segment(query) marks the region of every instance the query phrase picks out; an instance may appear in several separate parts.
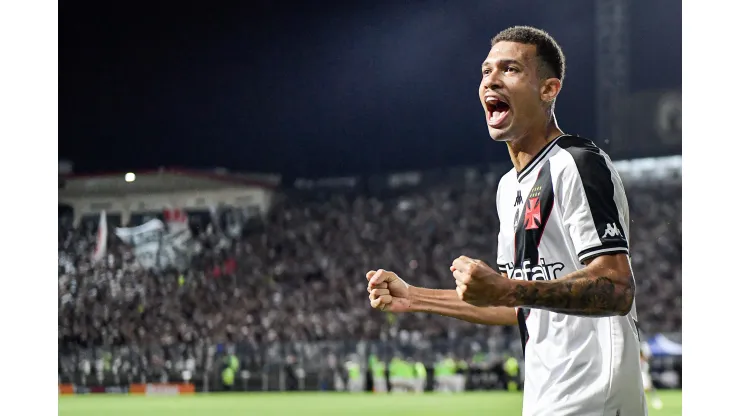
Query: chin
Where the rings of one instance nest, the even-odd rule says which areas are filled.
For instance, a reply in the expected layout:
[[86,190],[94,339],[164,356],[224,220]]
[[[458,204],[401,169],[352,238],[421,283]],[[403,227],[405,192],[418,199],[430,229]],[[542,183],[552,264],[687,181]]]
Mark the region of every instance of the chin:
[[509,132],[504,130],[494,129],[489,127],[489,134],[491,138],[492,139],[497,142],[508,142],[513,140],[513,138]]

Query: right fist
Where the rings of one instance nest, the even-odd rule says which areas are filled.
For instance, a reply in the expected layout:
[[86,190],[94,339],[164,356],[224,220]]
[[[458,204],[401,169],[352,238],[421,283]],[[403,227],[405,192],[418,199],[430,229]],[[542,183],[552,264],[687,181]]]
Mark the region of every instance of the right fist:
[[368,285],[367,289],[370,294],[369,297],[371,306],[382,311],[393,312],[406,312],[410,310],[409,290],[410,286],[393,272],[383,270],[383,269],[367,271],[366,277],[368,281]]

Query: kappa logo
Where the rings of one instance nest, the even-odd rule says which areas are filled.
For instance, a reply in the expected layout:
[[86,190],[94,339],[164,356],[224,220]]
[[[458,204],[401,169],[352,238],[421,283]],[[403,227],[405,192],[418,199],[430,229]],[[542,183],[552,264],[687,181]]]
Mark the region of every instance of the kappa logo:
[[514,207],[516,207],[522,204],[523,202],[522,193],[521,195],[521,190],[517,190],[517,194],[515,200]]
[[610,223],[606,225],[606,229],[603,236],[600,238],[615,237],[623,237],[622,234],[616,224],[617,223]]

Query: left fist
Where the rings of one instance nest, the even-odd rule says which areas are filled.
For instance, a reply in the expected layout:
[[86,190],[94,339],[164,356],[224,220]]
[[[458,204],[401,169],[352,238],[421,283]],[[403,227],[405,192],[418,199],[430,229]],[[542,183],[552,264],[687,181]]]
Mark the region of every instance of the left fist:
[[508,278],[496,272],[489,266],[480,260],[470,258],[465,256],[461,256],[454,260],[450,268],[456,281],[457,286],[456,290],[458,295],[461,300],[475,306],[509,306],[507,299],[511,291],[511,283]]

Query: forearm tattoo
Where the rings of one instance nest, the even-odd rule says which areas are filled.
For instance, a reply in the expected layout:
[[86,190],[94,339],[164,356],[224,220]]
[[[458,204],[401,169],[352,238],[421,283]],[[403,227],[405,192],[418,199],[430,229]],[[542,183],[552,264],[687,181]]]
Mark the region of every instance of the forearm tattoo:
[[563,280],[524,282],[517,284],[513,294],[516,305],[521,306],[547,310],[565,314],[595,317],[612,316],[618,314],[627,314],[631,309],[634,298],[635,286],[634,279],[630,276],[627,282],[617,281],[612,278],[602,276],[595,278],[585,277]]

